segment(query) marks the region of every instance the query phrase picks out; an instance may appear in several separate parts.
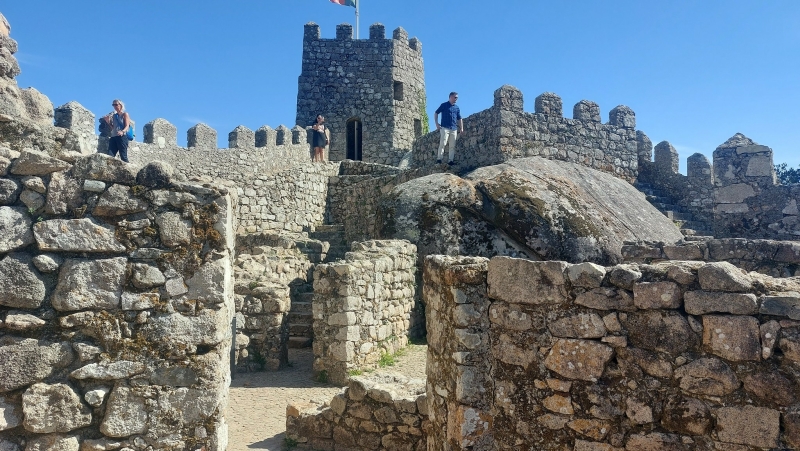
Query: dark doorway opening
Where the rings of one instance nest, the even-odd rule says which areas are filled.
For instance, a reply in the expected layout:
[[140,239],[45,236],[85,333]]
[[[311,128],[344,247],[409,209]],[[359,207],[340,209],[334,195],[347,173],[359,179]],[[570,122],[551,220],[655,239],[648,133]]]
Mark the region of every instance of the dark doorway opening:
[[347,138],[346,157],[347,159],[361,161],[362,159],[362,140],[363,136],[362,123],[359,119],[350,119],[347,123]]

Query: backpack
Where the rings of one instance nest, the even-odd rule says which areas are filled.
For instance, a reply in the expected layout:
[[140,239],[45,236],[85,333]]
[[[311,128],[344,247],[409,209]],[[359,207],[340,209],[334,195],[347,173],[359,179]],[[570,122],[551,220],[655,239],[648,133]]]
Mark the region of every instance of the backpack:
[[135,128],[134,121],[130,120],[128,129],[127,134],[127,139],[132,142],[135,138]]

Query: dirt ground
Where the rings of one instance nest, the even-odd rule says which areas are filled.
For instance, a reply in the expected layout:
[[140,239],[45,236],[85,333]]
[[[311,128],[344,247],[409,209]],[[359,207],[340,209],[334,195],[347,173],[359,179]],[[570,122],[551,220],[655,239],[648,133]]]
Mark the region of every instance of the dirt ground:
[[[283,449],[285,426],[285,412],[288,402],[314,400],[328,402],[342,388],[316,382],[311,378],[313,357],[311,349],[291,349],[289,357],[291,367],[275,372],[255,372],[235,374],[231,385],[229,403],[226,416],[229,426],[229,451],[267,450],[272,451],[279,451]],[[375,370],[374,373],[399,373],[408,377],[425,378],[426,345],[411,345],[406,348],[404,355],[397,357],[395,365]]]

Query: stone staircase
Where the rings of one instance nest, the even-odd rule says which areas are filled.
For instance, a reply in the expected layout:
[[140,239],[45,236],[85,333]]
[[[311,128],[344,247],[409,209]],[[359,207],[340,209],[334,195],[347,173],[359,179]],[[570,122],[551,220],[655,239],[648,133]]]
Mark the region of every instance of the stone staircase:
[[344,226],[341,224],[324,224],[316,227],[315,231],[309,233],[309,237],[313,239],[329,243],[329,247],[323,261],[324,263],[335,261],[344,258],[345,253],[350,251],[350,244],[345,240]]
[[312,313],[313,285],[310,283],[303,283],[290,286],[291,307],[286,319],[288,326],[289,333],[288,348],[303,348],[311,346],[313,339],[313,317]]
[[712,236],[711,228],[705,221],[699,220],[684,208],[673,203],[672,199],[669,198],[665,192],[655,189],[651,184],[638,182],[633,186],[646,195],[646,199],[655,207],[676,224],[684,236]]

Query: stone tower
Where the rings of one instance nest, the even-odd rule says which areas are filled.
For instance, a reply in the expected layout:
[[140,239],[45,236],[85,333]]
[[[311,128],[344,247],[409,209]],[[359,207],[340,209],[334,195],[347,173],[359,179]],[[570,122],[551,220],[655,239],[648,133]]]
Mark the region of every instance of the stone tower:
[[407,32],[401,28],[394,30],[392,39],[386,39],[384,25],[376,23],[370,27],[369,39],[354,40],[352,26],[348,24],[337,25],[336,39],[321,39],[319,26],[314,23],[305,24],[303,44],[302,71],[299,77],[296,124],[304,127],[312,124],[317,114],[324,115],[331,134],[329,159],[333,161],[349,159],[397,166],[411,149],[414,140],[422,134],[425,102],[424,72],[420,41],[415,38],[409,40]]

